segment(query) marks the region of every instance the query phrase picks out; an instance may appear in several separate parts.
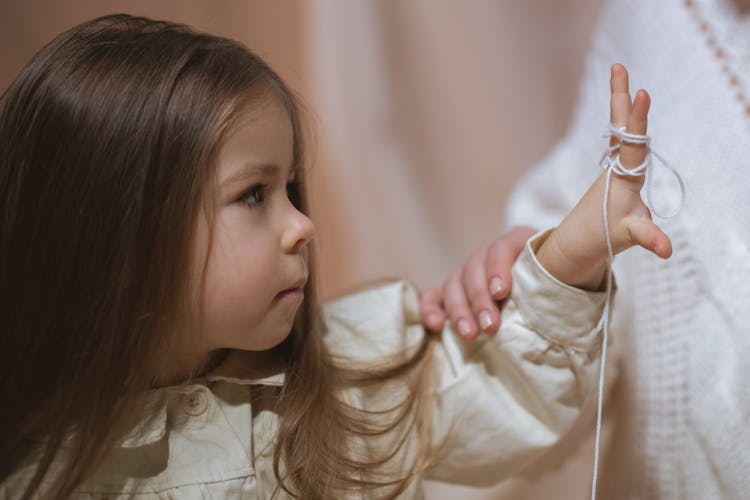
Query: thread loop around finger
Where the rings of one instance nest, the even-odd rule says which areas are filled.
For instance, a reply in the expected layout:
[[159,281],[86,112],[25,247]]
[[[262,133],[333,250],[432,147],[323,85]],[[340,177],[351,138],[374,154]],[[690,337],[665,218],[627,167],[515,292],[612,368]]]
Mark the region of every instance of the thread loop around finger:
[[[654,216],[664,219],[670,219],[677,215],[684,206],[686,193],[684,182],[678,172],[661,156],[650,148],[651,139],[649,135],[627,132],[625,126],[617,126],[610,123],[608,127],[608,132],[603,137],[607,138],[616,137],[622,142],[609,147],[602,156],[599,163],[600,167],[604,169],[610,169],[620,176],[646,176],[646,204]],[[654,208],[652,197],[652,173],[653,157],[670,172],[677,181],[680,192],[680,200],[676,209],[669,213],[664,213]],[[619,152],[623,144],[631,144],[646,145],[647,149],[646,155],[642,163],[634,167],[627,167],[622,164]]]

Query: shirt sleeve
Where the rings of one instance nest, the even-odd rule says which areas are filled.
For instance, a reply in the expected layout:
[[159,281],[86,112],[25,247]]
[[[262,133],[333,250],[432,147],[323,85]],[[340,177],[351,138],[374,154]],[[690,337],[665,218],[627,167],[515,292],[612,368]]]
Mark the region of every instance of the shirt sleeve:
[[[514,288],[503,310],[502,325],[498,333],[473,342],[465,342],[447,327],[433,347],[431,364],[432,386],[428,399],[432,425],[431,444],[435,459],[426,476],[434,479],[478,486],[494,484],[516,472],[531,459],[557,442],[573,425],[586,398],[595,388],[601,342],[598,326],[605,300],[605,293],[584,291],[564,284],[548,273],[536,260],[535,251],[549,234],[547,230],[531,238],[513,268]],[[323,316],[328,326],[327,344],[335,354],[366,363],[393,357],[393,353],[408,352],[427,335],[420,323],[418,293],[411,284],[401,281],[343,298],[326,306]]]
[[589,292],[564,284],[546,271],[536,259],[535,252],[551,231],[545,231],[531,238],[513,268],[514,288],[504,309],[500,331],[494,336],[488,336],[479,342],[465,342],[447,328],[435,353],[436,384],[432,436],[434,449],[440,452],[428,476],[434,479],[478,486],[494,484],[512,475],[538,455],[558,442],[571,428],[578,417],[585,400],[596,388],[601,346],[600,321],[606,297],[605,292]]

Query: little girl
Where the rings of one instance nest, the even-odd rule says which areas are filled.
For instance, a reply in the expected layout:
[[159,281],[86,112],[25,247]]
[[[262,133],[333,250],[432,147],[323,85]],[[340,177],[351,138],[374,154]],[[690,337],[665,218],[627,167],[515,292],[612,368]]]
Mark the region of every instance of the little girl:
[[[422,477],[475,485],[497,483],[557,441],[571,426],[596,382],[607,251],[601,224],[602,176],[558,228],[533,236],[514,269],[514,287],[498,336],[467,344],[449,330],[429,337],[420,326],[417,291],[405,282],[396,282],[338,300],[321,309],[315,307],[311,242],[315,228],[307,216],[301,126],[296,98],[266,64],[237,42],[193,31],[185,26],[114,14],[87,22],[63,33],[38,52],[3,95],[0,116],[0,348],[7,355],[1,369],[0,498],[283,498],[420,498]],[[614,177],[610,192],[609,228],[616,253],[637,244],[666,255],[670,240],[651,222],[639,195],[641,179]],[[645,133],[648,97],[639,92],[627,123],[629,132]],[[628,166],[640,163],[646,151],[638,145],[622,145],[621,158]]]

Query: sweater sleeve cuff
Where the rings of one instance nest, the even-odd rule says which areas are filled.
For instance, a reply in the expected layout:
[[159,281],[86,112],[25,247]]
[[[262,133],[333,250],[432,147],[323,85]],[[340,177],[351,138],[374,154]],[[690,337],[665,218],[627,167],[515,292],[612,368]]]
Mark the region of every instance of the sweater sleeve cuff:
[[531,329],[551,341],[570,347],[588,351],[596,339],[599,323],[606,300],[606,291],[588,291],[576,288],[564,283],[553,276],[541,265],[535,254],[553,229],[548,229],[538,233],[528,240],[524,249],[513,267],[513,286],[511,297]]

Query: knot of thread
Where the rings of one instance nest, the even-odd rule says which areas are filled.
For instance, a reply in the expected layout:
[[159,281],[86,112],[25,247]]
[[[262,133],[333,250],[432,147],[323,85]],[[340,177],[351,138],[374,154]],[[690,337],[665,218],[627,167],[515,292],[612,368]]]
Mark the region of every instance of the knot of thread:
[[[623,176],[646,176],[646,203],[652,214],[660,218],[667,219],[674,217],[683,209],[685,201],[685,188],[683,180],[677,171],[661,156],[650,147],[651,140],[649,136],[627,132],[624,126],[619,127],[609,124],[609,132],[602,137],[609,138],[614,135],[619,138],[621,142],[606,149],[598,163],[601,167]],[[664,214],[656,210],[652,202],[652,167],[654,158],[672,173],[678,183],[680,191],[680,201],[677,208],[673,212]],[[647,148],[647,153],[642,163],[632,168],[625,167],[620,160],[619,149],[623,143],[636,144],[644,144]],[[618,151],[613,157],[611,154]]]
[[[659,218],[671,218],[675,216],[682,210],[685,200],[685,188],[683,180],[677,171],[664,159],[651,149],[649,136],[627,132],[625,127],[619,127],[609,124],[609,132],[603,136],[607,138],[614,136],[619,138],[621,142],[606,149],[599,162],[600,166],[606,170],[605,188],[603,202],[603,220],[608,253],[608,259],[606,271],[606,300],[598,326],[603,331],[601,360],[599,373],[594,464],[591,499],[595,500],[598,475],[598,467],[602,424],[604,379],[609,329],[609,322],[612,292],[612,265],[614,257],[608,222],[608,200],[612,173],[624,176],[646,176],[646,203],[651,212]],[[654,157],[675,176],[678,182],[680,190],[680,203],[674,212],[667,214],[662,214],[655,210],[652,201],[652,177],[651,168],[653,164]],[[621,144],[646,144],[647,151],[643,162],[635,167],[629,168],[621,164],[619,151]]]

